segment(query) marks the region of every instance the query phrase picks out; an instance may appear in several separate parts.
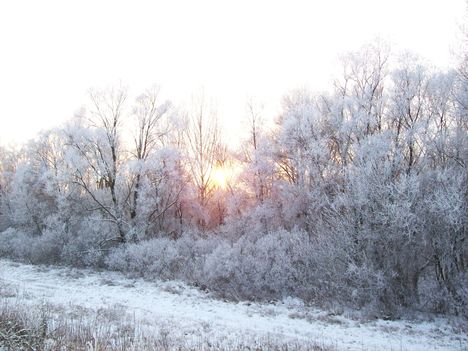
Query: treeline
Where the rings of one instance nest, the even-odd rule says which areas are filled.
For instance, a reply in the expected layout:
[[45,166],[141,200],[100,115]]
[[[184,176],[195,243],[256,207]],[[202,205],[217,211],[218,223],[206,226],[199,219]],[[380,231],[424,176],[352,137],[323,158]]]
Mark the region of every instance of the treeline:
[[[177,108],[170,102],[160,100],[159,88],[151,88],[131,102],[123,87],[91,92],[89,104],[62,128],[46,131],[17,151],[1,149],[0,180],[1,194],[0,255],[37,263],[62,263],[110,268],[165,279],[180,279],[235,299],[274,299],[293,295],[313,304],[350,306],[381,315],[396,316],[410,309],[467,314],[468,290],[467,260],[468,182],[466,167],[468,152],[468,56],[463,56],[458,67],[444,72],[427,66],[418,58],[407,54],[396,60],[385,46],[375,43],[343,56],[342,78],[336,80],[328,93],[292,92],[284,97],[282,111],[271,128],[265,125],[261,108],[253,102],[247,104],[249,136],[235,152],[224,146],[214,112],[202,97],[187,112]],[[215,181],[215,172],[220,169],[232,175],[225,185]]]

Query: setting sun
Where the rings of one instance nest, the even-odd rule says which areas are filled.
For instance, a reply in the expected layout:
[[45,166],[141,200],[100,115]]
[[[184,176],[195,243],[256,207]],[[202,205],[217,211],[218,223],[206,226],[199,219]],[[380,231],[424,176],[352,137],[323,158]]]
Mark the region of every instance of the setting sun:
[[233,175],[229,173],[232,173],[227,168],[219,166],[217,166],[213,169],[212,178],[213,184],[217,187],[222,189],[226,189],[228,185],[228,181],[229,179]]

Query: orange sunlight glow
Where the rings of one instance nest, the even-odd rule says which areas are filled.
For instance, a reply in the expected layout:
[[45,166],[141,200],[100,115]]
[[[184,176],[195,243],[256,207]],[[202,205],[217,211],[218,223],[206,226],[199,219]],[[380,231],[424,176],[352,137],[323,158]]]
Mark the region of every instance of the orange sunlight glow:
[[243,171],[243,167],[241,163],[233,161],[226,163],[217,163],[212,169],[210,179],[211,184],[215,187],[222,190],[227,190],[233,187],[238,187],[239,178]]
[[224,190],[228,187],[229,180],[231,179],[233,175],[231,171],[225,167],[220,166],[216,166],[213,170],[212,175],[212,181],[215,186]]

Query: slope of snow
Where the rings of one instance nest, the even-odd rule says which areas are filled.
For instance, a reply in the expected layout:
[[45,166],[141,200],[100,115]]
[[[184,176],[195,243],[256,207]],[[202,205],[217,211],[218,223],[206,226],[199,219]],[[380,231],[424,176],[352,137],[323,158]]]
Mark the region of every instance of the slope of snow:
[[174,326],[172,333],[176,333],[185,338],[195,335],[208,339],[258,337],[273,338],[279,340],[290,340],[297,343],[310,342],[342,350],[466,350],[468,346],[468,336],[454,331],[445,319],[438,319],[432,322],[414,323],[407,321],[377,321],[364,323],[338,316],[332,316],[323,311],[304,307],[300,300],[288,299],[276,304],[240,303],[226,302],[214,299],[207,294],[178,282],[145,281],[141,279],[128,279],[120,273],[25,265],[0,259],[0,281],[17,291],[19,295],[27,296],[28,303],[49,303],[71,309],[74,305],[95,310],[103,308],[117,307],[148,327],[163,323]]

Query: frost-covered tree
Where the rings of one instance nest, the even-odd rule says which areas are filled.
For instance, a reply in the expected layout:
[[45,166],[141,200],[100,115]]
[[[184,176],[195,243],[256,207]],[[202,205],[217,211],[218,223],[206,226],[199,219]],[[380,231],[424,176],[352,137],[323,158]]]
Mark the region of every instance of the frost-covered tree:
[[215,189],[215,185],[212,180],[212,174],[220,155],[219,151],[221,151],[220,132],[216,114],[211,106],[207,102],[203,94],[194,100],[188,119],[188,123],[185,136],[186,138],[186,159],[189,172],[196,196],[196,200],[198,204],[198,212],[197,219],[198,224],[204,227],[209,224],[209,214],[207,210]]
[[83,122],[82,126],[76,125],[68,131],[68,142],[69,148],[67,157],[70,167],[74,167],[73,176],[73,183],[81,187],[83,192],[93,205],[88,208],[89,211],[98,211],[104,219],[110,221],[116,226],[117,232],[115,236],[109,239],[120,242],[127,242],[128,223],[125,216],[125,201],[130,195],[128,189],[119,188],[119,182],[125,181],[120,176],[125,157],[122,144],[121,127],[124,117],[127,94],[126,89],[118,87],[103,91],[90,91],[90,106],[88,110],[83,110],[80,117]]
[[[158,148],[164,146],[164,140],[167,136],[169,127],[164,118],[171,113],[172,105],[169,101],[159,101],[160,87],[154,86],[144,93],[137,97],[133,111],[133,116],[137,122],[137,126],[134,138],[134,150],[131,155],[136,159],[136,167],[141,168],[148,159]],[[140,170],[136,170],[133,188],[132,201],[130,213],[131,220],[135,218],[137,214],[138,201],[142,175]]]

